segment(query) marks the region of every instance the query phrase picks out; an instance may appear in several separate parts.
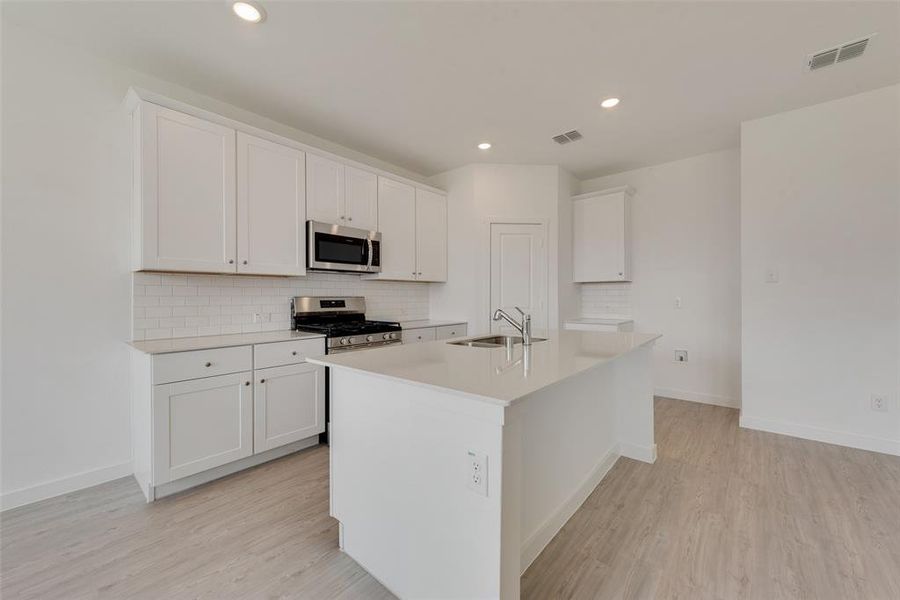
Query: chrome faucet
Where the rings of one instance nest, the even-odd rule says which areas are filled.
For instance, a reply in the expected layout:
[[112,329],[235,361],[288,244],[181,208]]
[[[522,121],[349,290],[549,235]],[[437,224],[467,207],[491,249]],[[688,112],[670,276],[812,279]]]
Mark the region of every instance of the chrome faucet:
[[497,321],[502,318],[520,333],[522,337],[522,342],[524,346],[529,346],[532,344],[531,337],[531,315],[527,314],[518,307],[514,307],[522,316],[522,324],[518,323],[503,310],[498,307],[493,314],[493,320]]

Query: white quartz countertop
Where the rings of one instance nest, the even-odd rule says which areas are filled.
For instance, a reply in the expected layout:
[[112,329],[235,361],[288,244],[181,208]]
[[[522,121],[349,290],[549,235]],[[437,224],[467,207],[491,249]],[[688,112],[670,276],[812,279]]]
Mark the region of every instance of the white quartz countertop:
[[427,319],[422,320],[414,320],[400,321],[400,324],[403,329],[407,329],[424,328],[466,324],[466,320],[449,320]]
[[535,333],[535,337],[547,337],[546,341],[536,342],[530,347],[527,371],[523,345],[514,345],[510,356],[505,348],[478,348],[448,344],[446,340],[408,345],[393,345],[369,351],[331,355],[309,358],[308,362],[339,369],[343,368],[458,393],[505,406],[529,394],[624,355],[659,338],[659,334],[606,332],[554,331]]
[[568,319],[565,323],[570,324],[599,325],[619,325],[633,322],[633,319],[625,317],[583,317],[582,318]]
[[129,342],[133,347],[148,354],[159,354],[219,348],[277,342],[317,338],[324,338],[321,334],[302,332],[291,330],[250,333],[208,336],[160,339]]

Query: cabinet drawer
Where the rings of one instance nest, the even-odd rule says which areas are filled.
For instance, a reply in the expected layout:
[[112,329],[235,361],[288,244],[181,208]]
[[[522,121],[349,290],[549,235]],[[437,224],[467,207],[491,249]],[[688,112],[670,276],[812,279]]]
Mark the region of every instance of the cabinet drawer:
[[455,325],[442,326],[434,328],[435,334],[435,339],[440,340],[461,337],[467,335],[467,324],[459,324]]
[[417,329],[413,329],[403,330],[402,335],[403,343],[408,344],[426,342],[435,340],[435,328],[419,328]]
[[308,356],[317,356],[325,354],[325,338],[314,338],[293,341],[259,344],[254,346],[254,364],[256,369],[299,363],[304,362]]
[[153,357],[153,384],[160,384],[214,376],[252,370],[252,353],[251,346],[239,346],[235,347],[157,355]]

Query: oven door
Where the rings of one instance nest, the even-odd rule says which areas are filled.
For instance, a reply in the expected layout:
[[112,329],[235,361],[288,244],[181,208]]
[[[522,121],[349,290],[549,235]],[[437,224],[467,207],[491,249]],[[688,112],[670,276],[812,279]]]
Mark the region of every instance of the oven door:
[[363,272],[379,272],[381,269],[378,258],[378,253],[375,249],[380,244],[381,234],[377,232],[329,224],[313,221],[307,221],[307,267],[312,270]]

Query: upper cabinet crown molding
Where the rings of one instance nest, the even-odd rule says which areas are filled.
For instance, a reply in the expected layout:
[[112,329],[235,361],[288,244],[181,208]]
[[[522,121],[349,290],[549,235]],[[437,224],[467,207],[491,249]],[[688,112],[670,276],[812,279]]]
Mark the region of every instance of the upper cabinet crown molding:
[[418,188],[425,189],[436,193],[445,194],[444,190],[420,181],[360,162],[272,132],[219,114],[137,86],[131,86],[126,94],[123,104],[126,111],[133,112],[143,102],[147,102],[228,127],[264,139],[305,152],[342,163],[342,164],[413,185]]
[[631,197],[635,190],[628,185],[573,196],[573,282],[631,282]]

